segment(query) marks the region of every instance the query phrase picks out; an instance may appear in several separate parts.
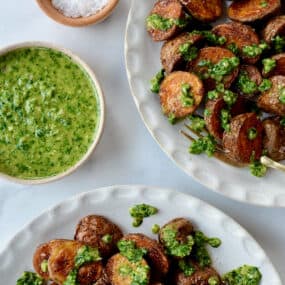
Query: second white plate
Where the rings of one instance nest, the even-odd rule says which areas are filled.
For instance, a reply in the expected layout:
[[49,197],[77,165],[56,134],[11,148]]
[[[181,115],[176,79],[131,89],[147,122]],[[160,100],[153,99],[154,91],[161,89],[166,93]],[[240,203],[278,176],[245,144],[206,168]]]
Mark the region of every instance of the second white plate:
[[[18,278],[24,270],[32,270],[32,255],[37,245],[55,238],[62,238],[73,239],[76,224],[84,216],[90,214],[99,214],[107,217],[119,225],[125,233],[139,231],[155,238],[151,233],[151,228],[154,223],[162,225],[175,217],[185,217],[190,219],[198,229],[210,236],[218,236],[222,241],[222,245],[217,249],[211,250],[214,267],[222,274],[243,264],[251,264],[259,267],[263,275],[261,285],[282,285],[278,274],[263,250],[247,231],[229,217],[219,210],[193,197],[177,192],[160,188],[141,186],[115,186],[106,188],[102,188],[82,194],[66,201],[47,211],[28,225],[14,237],[0,255],[0,268],[1,284],[10,285],[15,285]],[[138,203],[146,203],[156,206],[159,210],[158,214],[144,220],[142,226],[134,229],[131,224],[132,220],[128,212],[129,207]]]
[[258,178],[251,176],[248,169],[244,169],[236,168],[221,162],[215,159],[211,159],[203,155],[191,155],[188,153],[189,141],[180,134],[180,131],[183,127],[183,123],[173,126],[169,124],[167,118],[162,115],[158,96],[149,91],[149,82],[151,78],[157,71],[161,69],[160,58],[160,44],[152,42],[146,31],[145,24],[145,20],[151,9],[155,1],[153,0],[147,1],[133,0],[128,19],[126,32],[125,45],[125,53],[127,73],[132,94],[139,112],[146,126],[163,151],[182,169],[200,183],[217,192],[228,197],[244,202],[266,206],[285,207],[285,175],[279,171],[270,170],[266,177],[262,178]]

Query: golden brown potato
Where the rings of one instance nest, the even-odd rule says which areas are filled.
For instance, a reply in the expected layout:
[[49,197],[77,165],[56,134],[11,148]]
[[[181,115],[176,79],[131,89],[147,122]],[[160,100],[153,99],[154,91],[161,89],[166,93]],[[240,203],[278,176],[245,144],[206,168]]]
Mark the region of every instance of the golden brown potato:
[[[176,118],[182,118],[193,113],[197,109],[201,102],[203,98],[204,94],[204,90],[202,82],[196,75],[188,72],[177,71],[168,75],[163,81],[160,87],[159,95],[162,108],[163,112],[168,116],[172,115]],[[189,94],[192,99],[192,103],[188,105],[184,105],[183,98],[183,88],[186,84],[189,88]]]
[[241,22],[252,22],[263,19],[264,18],[271,15],[275,14],[280,11],[281,5],[281,1],[279,0],[266,0],[265,2],[258,0],[236,0],[238,1],[233,1],[228,10],[228,15],[230,19]]
[[[99,252],[102,257],[108,257],[117,251],[117,246],[116,248],[117,243],[123,236],[122,232],[119,227],[105,217],[96,215],[90,215],[81,219],[76,228],[74,239],[90,246],[98,248]],[[105,242],[103,236],[110,235],[112,239],[109,243]]]
[[197,264],[193,263],[192,264],[195,269],[194,273],[190,276],[186,276],[183,272],[177,272],[175,276],[175,285],[209,285],[208,281],[210,277],[214,277],[221,282],[220,276],[214,268],[210,267],[200,268]]
[[102,280],[101,278],[103,275],[103,271],[104,269],[102,264],[101,261],[97,261],[99,262],[95,262],[88,264],[84,265],[79,269],[77,277],[77,280],[80,285],[93,285],[97,280],[101,281]]
[[[182,20],[184,20],[186,15],[181,4],[178,0],[160,0],[155,3],[155,4],[150,14],[151,15],[158,15],[165,19]],[[169,29],[163,30],[165,29],[160,29],[154,28],[150,26],[147,23],[147,30],[149,34],[154,41],[160,41],[167,40],[176,35],[181,29],[177,24],[173,24]]]
[[179,49],[181,45],[189,43],[189,44],[194,45],[199,42],[203,39],[203,36],[198,34],[193,34],[185,32],[176,37],[165,42],[162,47],[161,52],[160,59],[161,57],[161,63],[164,69],[168,74],[176,70],[181,70],[185,69],[186,65],[186,62],[182,54]]
[[271,43],[272,39],[278,35],[283,36],[285,35],[285,15],[281,15],[274,18],[269,21],[266,26],[262,33],[262,36],[265,41],[269,44]]
[[192,16],[201,21],[206,22],[210,22],[215,20],[219,18],[222,14],[222,0],[180,0],[180,1],[186,8]]
[[106,266],[106,271],[110,281],[111,285],[131,285],[133,280],[132,274],[129,273],[129,271],[133,271],[134,274],[139,274],[139,272],[142,268],[146,270],[145,274],[146,284],[149,284],[150,276],[150,272],[149,267],[147,263],[144,259],[136,263],[131,262],[125,257],[119,253],[110,258]]
[[[213,31],[216,35],[225,37],[227,40],[225,44],[223,45],[226,47],[231,44],[235,44],[239,51],[242,52],[242,49],[246,46],[250,46],[255,44],[258,45],[259,43],[259,39],[257,33],[250,26],[236,22],[230,22],[228,23],[224,23],[217,26],[213,28]],[[242,55],[242,58],[245,63],[253,64],[257,62],[259,58],[259,56],[253,58],[247,57]]]
[[167,274],[170,265],[167,257],[162,246],[155,240],[152,239],[143,234],[129,234],[123,237],[124,240],[128,240],[133,241],[138,248],[145,248],[147,251],[146,257],[145,257],[148,263],[151,267],[156,273],[158,275],[162,274],[163,275]]
[[[196,59],[190,62],[189,61],[188,67],[189,71],[193,72],[196,74],[200,74],[202,75],[208,72],[208,67],[206,66],[200,66],[200,62],[203,61],[209,61],[213,64],[216,64],[222,60],[222,59],[235,57],[235,55],[229,50],[224,48],[218,47],[207,47],[200,50]],[[230,74],[224,76],[223,80],[222,81],[224,84],[226,89],[228,89],[237,76],[238,74],[239,68],[235,68]],[[204,84],[206,90],[211,90],[215,89],[216,85],[216,84],[215,80],[211,78],[206,78],[208,79],[203,80]]]
[[280,98],[281,92],[285,86],[285,76],[278,75],[270,78],[270,80],[272,83],[272,88],[262,93],[258,99],[257,103],[258,107],[262,109],[267,112],[282,116],[284,116],[285,114],[285,104],[281,102]]
[[[231,121],[230,126],[230,131],[224,132],[223,139],[223,145],[226,152],[227,156],[237,162],[245,163],[249,163],[253,159],[259,159],[262,153],[262,137],[263,129],[261,121],[257,117],[255,113],[245,113],[234,117]],[[250,136],[252,130],[254,130],[255,136],[253,137]]]

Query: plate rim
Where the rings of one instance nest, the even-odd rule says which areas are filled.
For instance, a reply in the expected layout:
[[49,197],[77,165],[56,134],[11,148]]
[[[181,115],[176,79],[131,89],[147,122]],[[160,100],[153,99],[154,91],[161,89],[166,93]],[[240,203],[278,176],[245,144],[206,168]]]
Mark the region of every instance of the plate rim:
[[[277,285],[282,285],[281,278],[278,271],[269,257],[266,252],[251,233],[232,217],[224,212],[220,209],[205,201],[190,194],[178,191],[179,190],[157,186],[146,185],[140,184],[124,184],[120,185],[115,185],[100,187],[87,191],[74,195],[68,198],[63,200],[56,204],[43,210],[43,212],[27,223],[8,241],[4,247],[0,252],[0,260],[8,254],[10,248],[13,248],[13,244],[20,240],[23,233],[28,232],[33,232],[33,228],[43,220],[44,220],[46,216],[59,209],[67,207],[71,203],[77,202],[80,206],[80,202],[85,200],[85,199],[94,195],[95,196],[97,192],[106,192],[113,193],[121,191],[123,190],[128,192],[135,191],[138,193],[135,195],[142,195],[143,192],[151,190],[152,193],[156,193],[162,191],[168,195],[166,196],[176,197],[180,197],[186,200],[192,200],[197,203],[201,206],[211,210],[218,214],[218,215],[228,219],[231,223],[237,226],[238,230],[244,233],[243,239],[248,238],[253,241],[255,245],[258,249],[263,255],[263,259],[271,268],[276,277]],[[100,203],[100,199],[99,201],[96,203]]]
[[[155,134],[151,125],[147,123],[144,113],[140,110],[140,103],[135,93],[133,85],[133,75],[130,69],[128,55],[130,48],[128,40],[128,35],[133,12],[136,0],[132,0],[131,3],[125,28],[124,43],[124,55],[125,67],[129,85],[131,95],[135,103],[138,112],[145,126],[155,141],[159,146],[162,151],[170,158],[175,165],[194,180],[198,183],[204,186],[209,190],[229,199],[252,205],[260,206],[268,208],[285,208],[285,201],[279,204],[277,201],[279,196],[278,194],[273,194],[272,199],[267,201],[256,199],[249,199],[248,195],[248,191],[246,187],[239,187],[238,189],[240,192],[244,188],[246,189],[242,191],[246,194],[239,196],[234,195],[230,195],[230,191],[223,192],[220,188],[222,183],[217,183],[218,187],[210,183],[210,181],[206,180],[199,179],[192,170],[187,168],[169,152],[163,144],[158,138]],[[225,182],[224,179],[219,178],[218,181],[221,182]]]

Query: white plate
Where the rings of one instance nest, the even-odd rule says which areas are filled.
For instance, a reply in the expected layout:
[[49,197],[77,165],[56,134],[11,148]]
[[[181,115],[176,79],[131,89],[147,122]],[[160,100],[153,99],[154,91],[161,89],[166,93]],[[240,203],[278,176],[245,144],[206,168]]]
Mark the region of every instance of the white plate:
[[[154,223],[163,224],[175,217],[183,216],[192,220],[195,225],[207,235],[220,237],[223,243],[221,247],[211,250],[214,265],[220,273],[224,273],[231,269],[244,264],[251,264],[259,267],[263,275],[261,285],[282,285],[279,276],[265,253],[249,233],[233,220],[217,209],[193,197],[177,192],[159,188],[140,186],[115,186],[99,189],[79,195],[60,204],[44,213],[29,224],[14,237],[0,255],[0,268],[1,284],[10,285],[15,285],[17,279],[24,270],[32,270],[32,256],[37,244],[56,238],[63,238],[72,239],[77,222],[84,216],[90,214],[100,214],[109,218],[120,226],[125,233],[139,231],[154,237],[151,233],[151,227]],[[132,221],[128,211],[129,207],[142,202],[152,204],[160,209],[158,214],[144,220],[143,225],[139,228],[134,228],[130,225]]]
[[178,132],[183,128],[183,123],[173,126],[169,124],[167,119],[162,115],[158,97],[149,91],[149,81],[156,72],[161,69],[160,58],[160,50],[161,44],[152,42],[145,29],[145,20],[151,9],[155,1],[151,0],[147,1],[133,0],[128,19],[125,43],[125,52],[127,73],[132,94],[139,112],[145,124],[153,137],[168,156],[182,169],[189,175],[205,186],[221,194],[240,201],[266,206],[285,207],[285,175],[279,171],[268,171],[267,177],[261,178],[257,178],[252,176],[247,168],[243,169],[233,167],[214,159],[209,158],[203,155],[191,155],[188,153],[189,141]]

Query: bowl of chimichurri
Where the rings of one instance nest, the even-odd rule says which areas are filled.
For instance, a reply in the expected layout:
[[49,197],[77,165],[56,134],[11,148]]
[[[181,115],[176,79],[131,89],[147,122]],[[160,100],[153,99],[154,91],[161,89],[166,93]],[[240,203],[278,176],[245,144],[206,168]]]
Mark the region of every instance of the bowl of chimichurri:
[[0,50],[0,175],[17,182],[33,184],[49,182],[64,177],[79,167],[90,155],[99,141],[103,129],[104,119],[104,101],[102,91],[94,73],[83,61],[71,52],[65,49],[56,47],[48,43],[36,42],[28,42],[7,47]]

